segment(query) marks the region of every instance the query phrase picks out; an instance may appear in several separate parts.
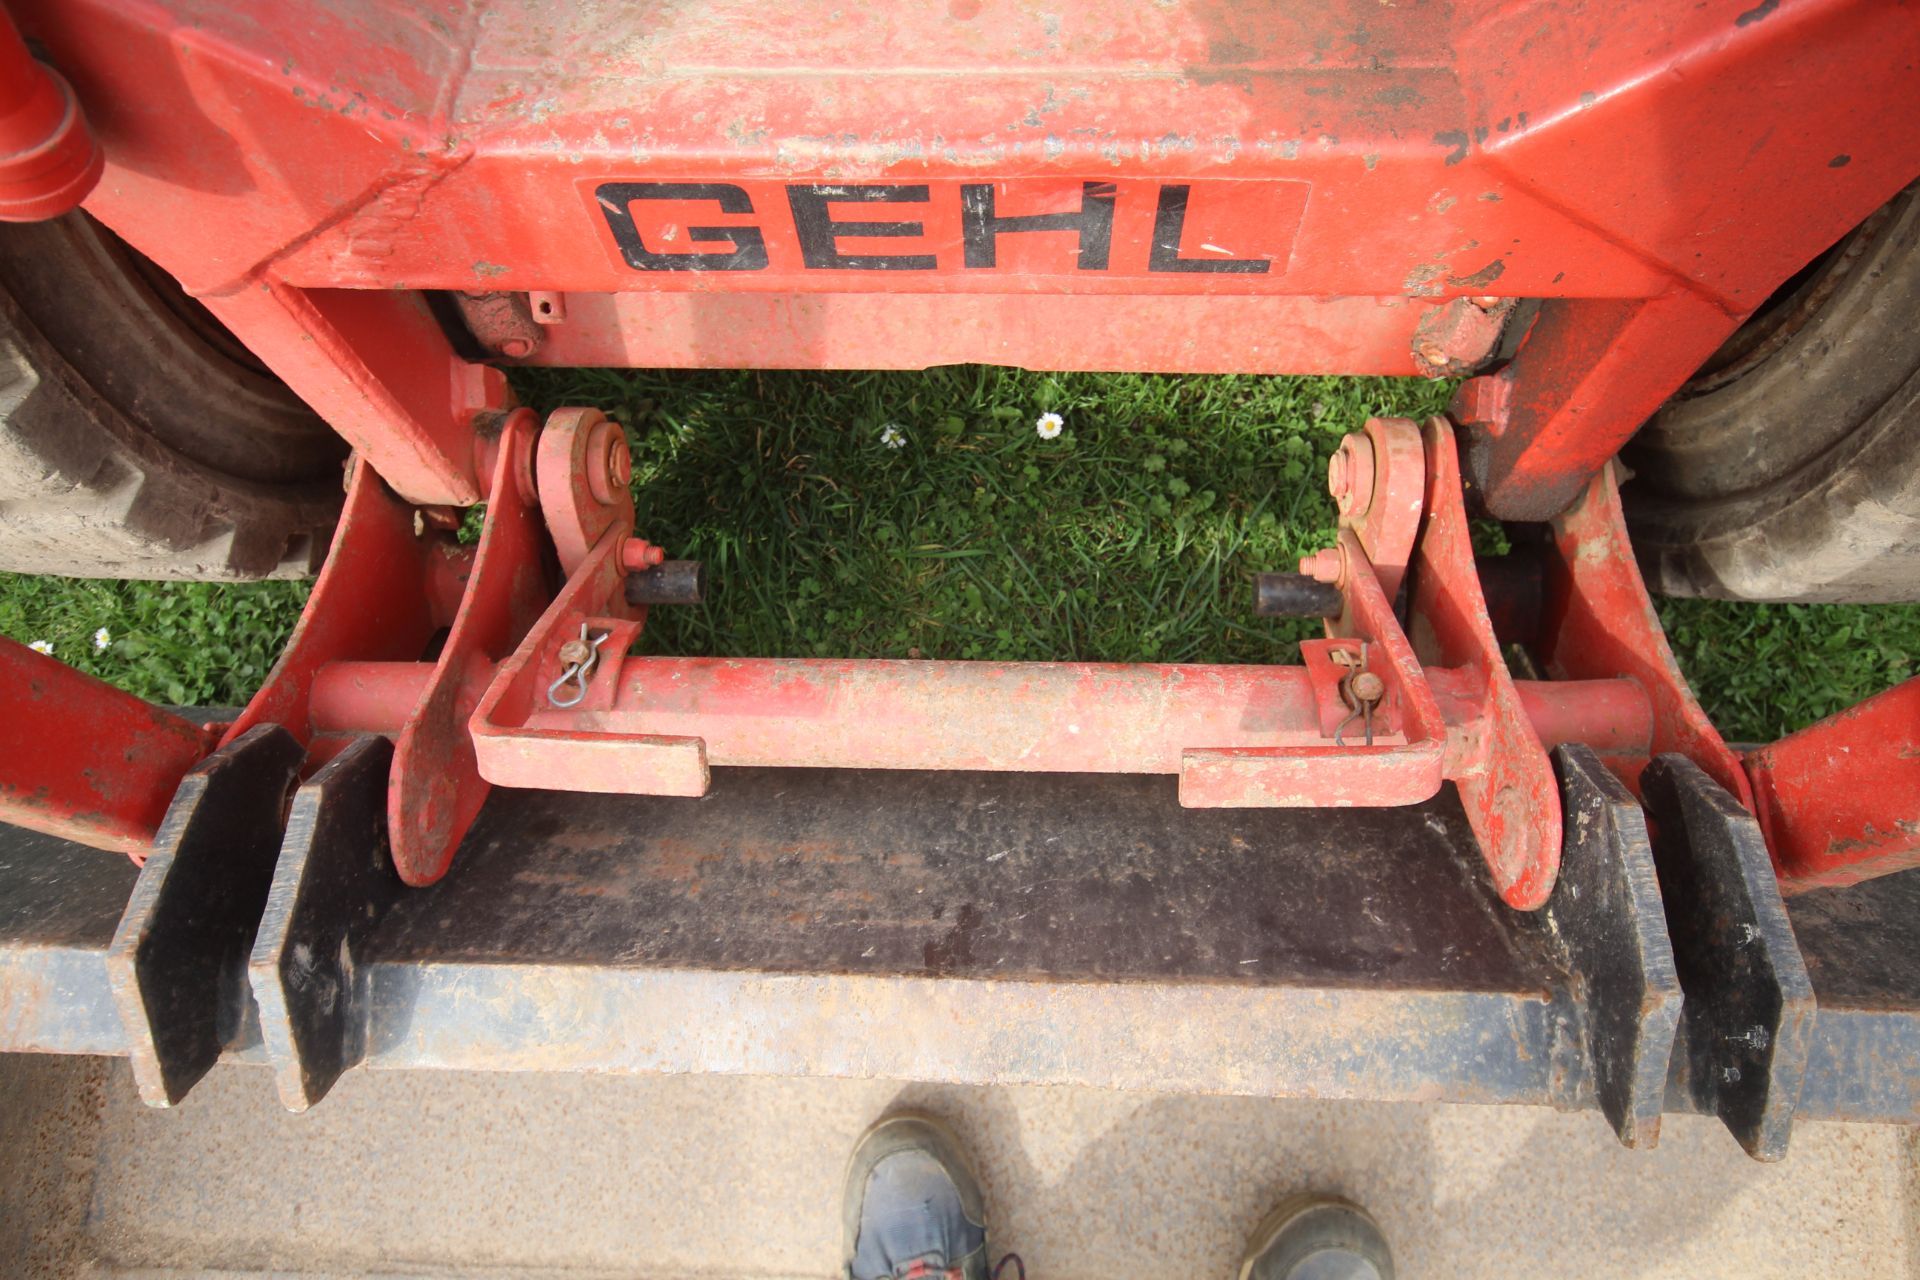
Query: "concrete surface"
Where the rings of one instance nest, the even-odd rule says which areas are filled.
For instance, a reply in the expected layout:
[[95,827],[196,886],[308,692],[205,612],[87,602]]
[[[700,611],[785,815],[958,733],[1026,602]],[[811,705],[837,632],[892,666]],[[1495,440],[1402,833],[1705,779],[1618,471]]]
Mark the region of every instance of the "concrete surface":
[[1895,1128],[1801,1124],[1783,1165],[1750,1162],[1715,1122],[1670,1116],[1657,1151],[1623,1151],[1598,1116],[1536,1110],[1123,1094],[1071,1088],[925,1088],[873,1081],[353,1073],[312,1113],[282,1112],[262,1069],[220,1067],[171,1113],[142,1108],[123,1062],[0,1058],[0,1245],[16,1274],[830,1276],[838,1264],[837,1199],[845,1154],[867,1123],[891,1106],[913,1104],[947,1116],[971,1146],[986,1188],[995,1248],[1020,1251],[1033,1279],[1229,1275],[1245,1236],[1276,1197],[1301,1186],[1333,1189],[1360,1199],[1384,1224],[1404,1276],[1911,1276],[1920,1271],[1915,1137]]

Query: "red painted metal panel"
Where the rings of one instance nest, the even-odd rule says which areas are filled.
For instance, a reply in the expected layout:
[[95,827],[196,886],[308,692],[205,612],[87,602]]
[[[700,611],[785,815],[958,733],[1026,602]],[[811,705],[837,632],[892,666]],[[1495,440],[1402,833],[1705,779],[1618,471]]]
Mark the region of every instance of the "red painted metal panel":
[[[449,356],[397,305],[365,331],[325,311],[324,290],[534,290],[607,295],[772,294],[739,335],[716,335],[724,310],[654,301],[582,309],[554,326],[544,358],[714,364],[893,367],[978,359],[1086,369],[1406,370],[1392,343],[1413,309],[1367,316],[1362,300],[1480,296],[1622,301],[1638,319],[1608,335],[1607,312],[1576,311],[1615,351],[1572,370],[1541,344],[1517,365],[1513,420],[1489,423],[1497,458],[1469,469],[1496,511],[1550,516],[1712,344],[1769,290],[1920,171],[1919,27],[1901,7],[1846,0],[1590,6],[1572,0],[1398,7],[1365,1],[1038,7],[1020,0],[810,12],[725,0],[693,10],[601,5],[454,4],[423,13],[396,0],[282,4],[265,11],[204,0],[30,2],[17,9],[92,105],[109,166],[88,207],[201,294],[410,499],[466,503],[477,493],[464,416],[434,392]],[[1180,311],[1059,311],[1056,326],[967,305],[969,295],[1064,295],[1289,298],[1277,325],[1205,324]],[[800,294],[889,294],[886,314],[801,307]]]
[[142,862],[181,778],[211,747],[212,735],[198,726],[4,637],[0,637],[0,800],[0,821],[127,854]]
[[1914,747],[1920,728],[1920,678],[1909,681],[1750,754],[1745,760],[1768,844],[1784,892],[1845,885],[1920,865],[1920,752]]
[[1920,105],[1920,79],[1914,72],[1920,25],[1908,6],[1850,0],[1734,0],[1727,4],[1497,5],[1455,38],[1456,65],[1488,168],[1575,222],[1604,228],[1608,239],[1733,314],[1751,311],[1780,282],[1855,226],[1871,209],[1918,174],[1911,121]]
[[[1530,296],[1653,296],[1681,276],[1738,309],[1913,175],[1916,144],[1897,126],[1916,93],[1906,72],[1917,35],[1898,8],[1804,0],[1745,23],[1745,0],[1722,0],[1683,12],[1650,3],[1597,11],[1571,4],[1385,8],[1372,3],[1155,6],[1118,16],[1109,7],[988,4],[970,19],[912,6],[838,12],[832,20],[742,3],[706,5],[697,18],[620,5],[444,7],[430,24],[404,4],[279,5],[272,15],[185,0],[173,5],[18,6],[90,99],[139,82],[143,92],[101,125],[114,169],[96,204],[109,221],[145,224],[135,243],[192,267],[189,284],[218,289],[265,265],[294,285],[615,289],[636,283],[578,186],[630,181],[770,183],[750,215],[711,211],[677,226],[754,222],[775,257],[799,246],[783,184],[924,183],[935,256],[958,247],[949,233],[964,183],[1029,183],[1033,211],[1084,180],[1117,185],[1116,244],[1142,247],[1158,205],[1128,184],[1243,182],[1286,185],[1304,209],[1284,260],[1262,275],[1159,273],[1172,292],[1472,293],[1495,262],[1503,290]],[[655,272],[647,288],[913,288],[914,271],[747,281],[749,273]],[[178,243],[159,243],[197,202],[245,193]],[[998,267],[971,272],[998,289],[1030,290],[1030,278]],[[1139,292],[1139,283],[1090,271],[1077,286]],[[1263,241],[1274,228],[1251,211],[1227,219]],[[1731,85],[1765,110],[1729,109]],[[1060,232],[1001,236],[1037,247]],[[1752,200],[1770,200],[1765,222],[1751,219]]]
[[1159,372],[1413,375],[1414,330],[1439,304],[1429,299],[1194,296],[799,294],[691,292],[629,292],[565,294],[566,321],[546,327],[543,342],[523,364],[559,366],[919,369],[956,362],[1014,365],[1035,369]]

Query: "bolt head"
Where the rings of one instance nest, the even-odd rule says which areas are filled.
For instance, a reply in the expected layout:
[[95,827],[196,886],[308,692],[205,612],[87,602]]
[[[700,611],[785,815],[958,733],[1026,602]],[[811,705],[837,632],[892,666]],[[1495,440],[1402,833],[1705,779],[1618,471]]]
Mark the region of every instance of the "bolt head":
[[604,505],[613,504],[626,488],[631,476],[631,458],[623,431],[612,420],[602,419],[595,427],[584,448],[582,459],[589,493],[595,501]]
[[522,338],[509,338],[501,343],[500,349],[502,354],[509,358],[518,359],[524,358],[533,353],[533,343],[529,340]]
[[1378,702],[1385,692],[1385,683],[1382,677],[1373,672],[1361,672],[1353,677],[1352,686],[1354,697],[1364,703]]
[[1371,505],[1375,480],[1373,445],[1364,434],[1348,434],[1329,463],[1329,490],[1335,500],[1337,511],[1344,518],[1364,511]]
[[1320,582],[1338,585],[1342,577],[1343,563],[1339,549],[1326,549],[1300,559],[1299,572]]
[[1511,383],[1502,376],[1482,376],[1469,379],[1460,386],[1449,409],[1450,414],[1459,425],[1478,428],[1491,437],[1498,437],[1506,428],[1510,415]]

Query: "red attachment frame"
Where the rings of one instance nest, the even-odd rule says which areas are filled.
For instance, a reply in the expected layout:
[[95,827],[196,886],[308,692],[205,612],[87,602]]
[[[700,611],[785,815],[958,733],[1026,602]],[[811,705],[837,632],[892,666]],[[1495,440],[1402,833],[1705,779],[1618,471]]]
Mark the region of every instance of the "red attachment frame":
[[[645,609],[625,603],[627,574],[658,562],[660,553],[633,536],[624,434],[596,410],[558,410],[535,445],[531,413],[505,415],[484,442],[493,481],[477,554],[456,545],[441,513],[399,503],[365,465],[356,468],[334,550],[284,657],[228,737],[263,723],[286,723],[320,763],[356,733],[396,738],[387,809],[395,864],[409,884],[441,877],[491,785],[688,796],[704,794],[711,765],[1141,772],[1179,775],[1181,803],[1193,806],[1376,806],[1418,803],[1453,781],[1501,896],[1521,910],[1541,906],[1554,886],[1562,834],[1559,792],[1546,752],[1564,741],[1590,744],[1631,784],[1654,753],[1676,750],[1729,779],[1745,804],[1744,773],[1698,709],[1672,661],[1630,557],[1610,471],[1557,526],[1540,652],[1559,679],[1516,683],[1509,675],[1476,576],[1450,422],[1377,419],[1344,443],[1331,480],[1343,506],[1341,541],[1323,569],[1339,584],[1343,609],[1297,667],[742,660],[626,656],[645,621]],[[1782,868],[1810,886],[1910,864],[1914,840],[1883,802],[1858,802],[1860,837],[1832,824],[1831,742],[1900,743],[1912,686],[1764,752],[1755,762]],[[175,748],[147,764],[146,819],[67,821],[76,805],[17,798],[0,805],[14,820],[130,850],[149,834],[164,793],[207,744],[191,729],[48,659],[0,647],[0,677],[53,673],[79,721],[136,707]],[[39,776],[26,772],[27,746],[15,743],[0,761],[68,796],[91,775],[68,755],[42,753]],[[1412,541],[1404,634],[1363,541],[1396,554]],[[574,570],[549,606],[538,533],[540,520]],[[1890,746],[1869,748],[1877,769],[1906,769]],[[1424,486],[1409,498],[1403,482],[1414,459],[1423,459]],[[421,657],[441,626],[446,635],[429,661]],[[35,684],[14,701],[46,700]],[[1826,837],[1824,855],[1802,847]]]
[[[1345,451],[1375,459],[1346,495],[1340,578],[1346,606],[1329,639],[1308,644],[1303,668],[893,662],[622,657],[643,624],[622,601],[622,526],[610,526],[481,701],[472,725],[481,773],[496,784],[644,794],[703,795],[712,765],[1177,773],[1182,803],[1192,806],[1372,806],[1417,803],[1454,780],[1502,893],[1520,908],[1538,907],[1552,887],[1561,836],[1557,783],[1501,657],[1474,576],[1450,426],[1438,419],[1425,432],[1405,420],[1376,420]],[[1603,734],[1611,749],[1645,751],[1643,695],[1624,684],[1538,686],[1533,700],[1550,723],[1565,708],[1621,708]],[[1395,617],[1362,540],[1406,554],[1425,507],[1426,527],[1415,562],[1414,627],[1442,669],[1423,670]],[[596,416],[561,410],[550,424],[554,456],[597,458],[577,444],[606,425]],[[571,661],[561,649],[585,636],[603,637],[601,652],[572,705],[557,703]],[[1358,666],[1381,681],[1371,725],[1341,698],[1341,677]],[[411,677],[398,670],[367,670],[357,682],[401,692]],[[1429,676],[1441,680],[1451,716],[1444,715]],[[1424,473],[1425,484],[1408,491],[1403,478]]]
[[[1903,8],[1853,0],[1710,0],[1694,6],[1495,0],[1440,8],[1355,1],[1267,4],[873,6],[822,16],[726,0],[675,17],[649,8],[451,3],[430,22],[395,0],[288,0],[265,13],[201,0],[28,0],[11,7],[60,72],[49,73],[0,22],[0,211],[52,212],[84,191],[98,158],[75,100],[91,104],[106,168],[85,207],[171,272],[356,447],[358,460],[333,552],[281,664],[228,735],[279,722],[324,760],[354,731],[397,736],[390,814],[396,863],[417,884],[442,874],[489,783],[697,794],[712,763],[1147,770],[1178,774],[1188,804],[1402,804],[1453,780],[1506,900],[1536,906],[1552,885],[1561,831],[1545,746],[1576,738],[1597,745],[1631,782],[1651,752],[1681,751],[1748,805],[1755,788],[1685,688],[1633,565],[1607,458],[1771,291],[1920,173],[1920,27]],[[1499,349],[1506,363],[1460,389],[1461,458],[1445,425],[1373,424],[1343,449],[1341,543],[1310,566],[1342,589],[1343,613],[1298,669],[730,662],[625,656],[646,615],[623,601],[624,578],[659,554],[635,538],[619,429],[592,410],[561,410],[539,438],[479,349],[526,363],[876,368],[981,360],[1043,368],[1372,373],[1471,372]],[[202,739],[192,727],[0,645],[0,688],[82,734],[69,750],[0,744],[5,816],[134,850]],[[1808,884],[1904,864],[1911,834],[1830,781],[1835,743],[1904,781],[1876,742],[1910,743],[1909,694],[1896,692],[1750,761],[1782,873]],[[1555,682],[1510,680],[1473,571],[1461,472],[1496,516],[1555,522],[1541,654]],[[477,553],[451,538],[447,508],[491,501]],[[568,581],[549,595],[541,522]],[[1374,723],[1351,717],[1363,673]]]

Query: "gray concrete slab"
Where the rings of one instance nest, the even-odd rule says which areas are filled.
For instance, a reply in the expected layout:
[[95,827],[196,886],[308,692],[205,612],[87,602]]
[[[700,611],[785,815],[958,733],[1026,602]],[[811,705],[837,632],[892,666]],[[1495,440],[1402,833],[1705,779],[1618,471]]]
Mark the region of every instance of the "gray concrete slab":
[[1904,1129],[1803,1123],[1784,1164],[1750,1162],[1715,1121],[1670,1116],[1657,1151],[1622,1150],[1598,1116],[1529,1109],[1125,1094],[1078,1088],[926,1088],[881,1081],[353,1072],[315,1112],[284,1113],[262,1069],[221,1066],[174,1112],[140,1106],[123,1063],[0,1061],[8,1156],[0,1228],[47,1242],[32,1274],[829,1276],[838,1264],[837,1196],[845,1155],[864,1126],[891,1106],[915,1105],[948,1117],[971,1146],[987,1191],[996,1249],[1019,1250],[1035,1280],[1147,1275],[1228,1276],[1244,1238],[1274,1199],[1300,1186],[1351,1194],[1382,1220],[1406,1276],[1910,1276],[1920,1272],[1915,1139]]

